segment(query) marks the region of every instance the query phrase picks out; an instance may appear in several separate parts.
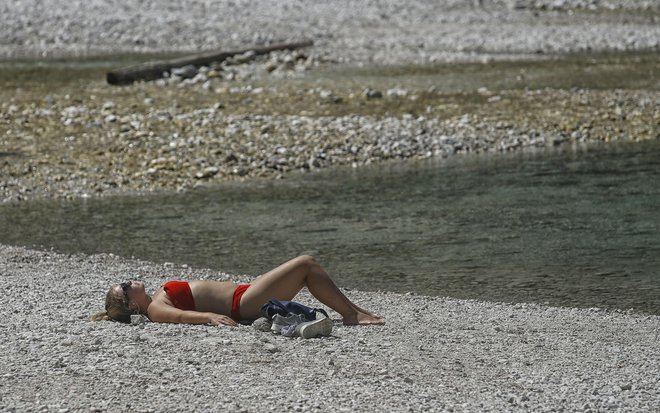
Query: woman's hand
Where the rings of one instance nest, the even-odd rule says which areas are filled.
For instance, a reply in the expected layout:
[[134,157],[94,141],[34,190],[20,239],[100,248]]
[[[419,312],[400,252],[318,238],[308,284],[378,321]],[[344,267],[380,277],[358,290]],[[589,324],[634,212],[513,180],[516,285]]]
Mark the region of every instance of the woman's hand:
[[232,326],[234,327],[239,326],[237,325],[239,324],[229,317],[228,316],[214,313],[208,313],[209,321],[210,324],[215,326],[222,325]]

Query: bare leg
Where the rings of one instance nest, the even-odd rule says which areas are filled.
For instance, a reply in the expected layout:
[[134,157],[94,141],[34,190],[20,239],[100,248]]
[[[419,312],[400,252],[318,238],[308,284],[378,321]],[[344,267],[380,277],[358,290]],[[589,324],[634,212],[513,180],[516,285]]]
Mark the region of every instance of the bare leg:
[[341,291],[313,257],[309,256],[301,256],[287,262],[257,278],[241,299],[241,315],[247,319],[260,317],[260,307],[271,299],[290,300],[305,286],[309,289],[310,293],[321,302],[342,315],[344,324],[348,325],[365,324],[384,324],[384,319],[360,308],[349,300]]

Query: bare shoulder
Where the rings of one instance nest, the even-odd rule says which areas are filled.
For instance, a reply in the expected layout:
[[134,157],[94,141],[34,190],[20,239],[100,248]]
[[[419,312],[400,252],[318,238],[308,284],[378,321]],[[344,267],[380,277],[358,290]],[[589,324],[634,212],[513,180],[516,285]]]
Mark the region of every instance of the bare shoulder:
[[172,310],[177,310],[171,303],[166,294],[160,295],[154,295],[152,300],[147,309],[147,313],[150,320],[157,322],[164,322],[169,321],[168,319],[172,312]]
[[152,303],[163,303],[170,306],[174,306],[173,305],[169,297],[162,286],[153,294],[152,299]]
[[148,316],[152,321],[159,322],[168,322],[172,315],[179,310],[175,308],[170,299],[162,287],[152,296],[152,300],[147,309]]

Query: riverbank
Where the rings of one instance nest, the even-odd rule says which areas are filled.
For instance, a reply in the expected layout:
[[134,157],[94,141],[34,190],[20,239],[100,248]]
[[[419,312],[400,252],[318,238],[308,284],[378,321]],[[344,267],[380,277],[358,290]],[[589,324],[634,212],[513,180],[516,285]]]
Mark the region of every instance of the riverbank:
[[[343,327],[337,320],[332,337],[312,340],[290,339],[259,332],[247,326],[237,328],[156,324],[138,326],[88,321],[89,314],[102,307],[105,293],[110,283],[137,277],[153,288],[172,278],[249,280],[250,276],[232,276],[217,271],[126,259],[110,255],[65,255],[0,245],[0,274],[5,285],[2,291],[4,321],[0,327],[4,337],[0,347],[3,381],[0,385],[0,409],[4,411],[166,411],[177,405],[177,410],[294,411],[422,411],[547,411],[558,410],[581,411],[657,411],[660,407],[658,387],[660,317],[594,309],[557,308],[528,304],[513,305],[389,293],[346,291],[356,302],[386,317],[387,323],[384,327]],[[306,292],[299,301],[314,303]]]
[[[660,137],[660,110],[657,104],[657,57],[651,54],[574,58],[540,63],[528,62],[420,67],[350,69],[320,64],[295,52],[240,65],[207,70],[187,78],[178,77],[120,88],[103,83],[100,70],[17,66],[5,69],[2,75],[0,132],[0,199],[5,203],[41,198],[71,198],[160,191],[185,191],[229,180],[286,177],[287,173],[306,172],[335,165],[361,165],[392,159],[409,159],[516,150],[527,147],[549,147],[564,144],[654,139]],[[264,67],[297,59],[307,69],[279,68],[273,73]],[[565,76],[575,76],[575,82],[588,87],[570,88]],[[592,85],[589,77],[599,79]],[[44,84],[43,77],[53,80]]]
[[[0,7],[0,57],[6,58],[0,69],[0,202],[16,202],[39,198],[71,198],[159,191],[184,191],[228,180],[284,177],[292,171],[307,171],[338,164],[360,165],[379,161],[550,146],[576,142],[657,139],[660,132],[657,92],[660,4],[657,0],[464,1],[352,2],[222,2],[211,0],[185,2],[57,1],[46,8],[31,0]],[[104,84],[104,72],[118,65],[142,60],[141,54],[174,54],[221,48],[228,49],[305,39],[314,40],[314,47],[294,54],[274,54],[267,61],[206,69],[199,73],[181,73],[167,80],[117,88]],[[83,61],[54,60],[74,57]]]
[[[658,139],[657,68],[660,5],[657,0],[556,0],[356,2],[279,1],[275,2],[53,1],[46,7],[36,0],[0,4],[0,57],[28,59],[1,63],[0,77],[0,202],[21,202],[44,198],[73,198],[166,191],[188,191],[228,180],[286,178],[287,174],[344,164],[359,165],[379,161],[465,154],[598,141]],[[172,278],[251,279],[210,270],[103,255],[67,255],[0,245],[3,308],[0,399],[1,411],[260,411],[264,410],[329,411],[554,411],[659,411],[659,317],[594,309],[557,308],[530,304],[513,305],[389,293],[347,291],[355,301],[387,317],[387,326],[374,328],[336,327],[331,338],[293,341],[250,329],[152,324],[134,326],[88,321],[89,314],[101,308],[108,284],[136,277],[155,287]],[[114,88],[105,84],[103,76],[120,54],[177,53],[304,39],[316,42],[303,59],[283,57],[266,76],[240,69],[212,75]],[[53,62],[52,58],[85,58],[98,55],[101,63]],[[620,57],[601,59],[600,53],[624,52]],[[566,54],[585,54],[567,66]]]
[[513,59],[570,53],[614,52],[638,50],[658,51],[660,35],[660,2],[656,0],[410,0],[403,2],[384,0],[367,2],[344,0],[321,4],[312,0],[261,1],[251,0],[236,2],[213,0],[196,0],[185,2],[149,0],[141,1],[119,0],[111,2],[99,0],[52,0],[46,8],[37,0],[24,0],[0,5],[0,51],[0,57],[47,58],[149,53],[196,52],[202,50],[235,49],[253,45],[310,39],[316,43],[315,56],[332,62],[346,64],[387,65]]

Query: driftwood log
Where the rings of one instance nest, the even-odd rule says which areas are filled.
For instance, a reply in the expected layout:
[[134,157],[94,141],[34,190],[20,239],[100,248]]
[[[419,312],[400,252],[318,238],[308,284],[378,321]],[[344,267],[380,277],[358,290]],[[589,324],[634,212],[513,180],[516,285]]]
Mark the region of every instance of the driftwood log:
[[106,78],[108,83],[112,85],[127,85],[140,80],[147,81],[162,78],[165,72],[170,72],[172,69],[190,65],[198,67],[209,65],[216,62],[221,62],[233,56],[243,54],[252,51],[257,55],[261,55],[280,50],[294,50],[314,45],[312,41],[304,41],[302,42],[277,44],[263,47],[254,47],[241,50],[208,52],[169,60],[157,61],[147,63],[118,69],[108,72]]

